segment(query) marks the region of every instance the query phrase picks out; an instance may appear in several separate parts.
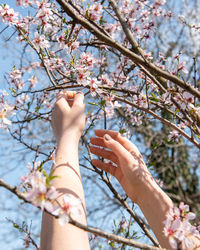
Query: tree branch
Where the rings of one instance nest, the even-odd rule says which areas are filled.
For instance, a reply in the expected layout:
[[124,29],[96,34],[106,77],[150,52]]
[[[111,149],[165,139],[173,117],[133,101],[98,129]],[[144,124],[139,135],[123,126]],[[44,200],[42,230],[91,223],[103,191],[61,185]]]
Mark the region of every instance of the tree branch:
[[[123,237],[113,234],[105,232],[104,231],[94,227],[83,225],[85,224],[78,223],[80,222],[74,220],[70,217],[69,223],[85,231],[89,232],[107,239],[111,241],[113,241],[131,246],[141,249],[150,250],[158,250],[163,248],[154,247],[146,244],[143,244],[131,239],[127,239]],[[27,201],[25,197],[20,193],[16,186],[14,187],[11,186],[5,182],[1,179],[0,180],[0,186],[3,187],[14,194],[15,195],[20,199],[27,203],[31,204],[31,202]],[[45,210],[45,212],[46,212],[52,216],[53,216],[50,212],[49,212]],[[55,218],[58,218],[58,216],[54,216]]]
[[200,92],[192,86],[179,78],[178,77],[160,69],[152,63],[148,62],[119,43],[101,32],[93,25],[87,20],[83,18],[76,14],[76,13],[73,9],[68,3],[63,0],[56,0],[65,12],[68,15],[74,20],[78,23],[82,25],[84,27],[101,41],[105,42],[107,45],[120,51],[123,55],[127,57],[131,60],[137,65],[141,65],[145,68],[152,74],[159,79],[163,86],[166,86],[167,82],[166,80],[168,80],[176,84],[185,90],[197,97],[200,98]]

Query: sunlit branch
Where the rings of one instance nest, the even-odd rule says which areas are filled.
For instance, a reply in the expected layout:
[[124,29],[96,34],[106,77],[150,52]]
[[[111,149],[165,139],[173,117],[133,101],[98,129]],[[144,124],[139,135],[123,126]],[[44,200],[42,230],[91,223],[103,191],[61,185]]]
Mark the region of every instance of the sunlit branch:
[[80,24],[100,40],[104,42],[109,46],[116,49],[121,52],[124,56],[126,56],[130,59],[136,64],[142,65],[145,68],[151,73],[157,77],[159,77],[159,81],[163,84],[162,85],[166,86],[166,80],[170,80],[171,81],[179,86],[192,94],[197,97],[200,98],[200,92],[192,86],[174,75],[164,71],[159,68],[152,63],[148,62],[142,58],[114,40],[112,38],[108,37],[101,32],[93,25],[85,19],[76,14],[76,13],[70,5],[66,2],[62,0],[56,0],[61,6],[66,13],[67,14],[74,20],[78,23]]
[[[141,249],[152,250],[157,250],[162,248],[160,248],[151,246],[146,244],[140,243],[136,241],[131,239],[127,239],[123,237],[113,234],[105,232],[103,230],[96,228],[84,225],[75,220],[74,220],[70,217],[69,223],[85,231],[89,232],[107,239],[111,241],[113,241],[131,246]],[[21,194],[17,188],[18,187],[13,187],[11,186],[1,179],[0,180],[0,186],[11,192],[26,203],[32,204],[30,203],[32,202],[27,201],[25,197]],[[55,216],[46,210],[44,211],[58,219],[58,216]],[[39,207],[38,207],[39,209],[41,208]]]

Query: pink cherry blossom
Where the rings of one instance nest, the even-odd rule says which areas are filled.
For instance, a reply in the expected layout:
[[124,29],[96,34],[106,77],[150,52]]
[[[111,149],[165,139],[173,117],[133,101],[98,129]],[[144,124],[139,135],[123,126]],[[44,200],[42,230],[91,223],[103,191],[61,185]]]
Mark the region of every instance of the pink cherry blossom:
[[35,75],[33,75],[33,76],[28,79],[28,80],[30,83],[30,87],[33,88],[35,87],[38,81],[37,80],[37,79]]
[[138,106],[146,108],[148,107],[147,99],[145,94],[142,93],[137,96],[134,96],[135,101]]
[[188,72],[185,67],[185,62],[181,62],[178,66],[178,71],[180,71],[180,70],[186,74],[188,73]]
[[24,81],[22,77],[23,75],[23,71],[18,69],[15,69],[15,68],[9,73],[9,77],[11,80],[11,84],[16,85],[14,86],[18,89],[22,89],[24,86]]
[[191,113],[192,111],[195,115],[196,114],[200,115],[200,107],[196,107],[192,104],[190,103],[189,102],[188,107]]
[[97,93],[99,93],[100,95],[101,91],[101,90],[97,88],[100,86],[100,81],[99,81],[95,78],[91,78],[93,79],[89,79],[88,83],[90,87],[91,94],[93,97],[96,96]]
[[0,128],[7,128],[9,124],[10,125],[12,124],[11,120],[8,119],[8,117],[13,116],[15,114],[14,107],[9,105],[10,104],[4,103],[0,103]]
[[59,196],[59,194],[55,187],[51,186],[48,189],[46,182],[46,177],[38,169],[41,163],[39,162],[35,162],[33,166],[33,168],[29,162],[28,167],[30,172],[25,176],[21,178],[23,187],[26,187],[26,190],[24,194],[25,198],[29,201],[34,205],[41,208],[42,210],[46,209],[47,211],[51,212],[55,210],[55,208],[52,202],[53,201]]
[[39,50],[41,48],[48,48],[50,46],[49,42],[46,38],[45,35],[41,35],[37,32],[35,32],[34,37],[33,43],[36,49]]
[[32,1],[28,0],[16,0],[16,5],[18,6],[27,7],[31,5]]
[[91,53],[87,52],[88,53],[83,52],[80,57],[80,59],[79,63],[83,66],[89,67],[89,68],[91,67],[92,69],[94,62],[95,64],[95,61]]
[[192,249],[195,243],[193,241],[192,235],[195,236],[199,236],[199,232],[198,231],[195,227],[190,224],[189,220],[193,220],[195,217],[194,213],[189,212],[189,206],[184,204],[182,201],[179,206],[180,207],[176,207],[170,208],[169,212],[168,212],[166,220],[163,222],[165,226],[163,231],[165,235],[165,236],[169,238],[170,246],[171,244],[172,249],[176,249],[179,244],[183,250]]
[[27,200],[31,202],[34,205],[39,207],[43,210],[45,209],[50,212],[52,212],[54,211],[54,207],[51,201],[55,200],[58,196],[59,194],[54,187],[50,187],[48,190],[44,183],[40,183],[40,184],[26,192],[25,196]]
[[106,23],[104,26],[106,31],[110,34],[113,39],[117,39],[118,35],[119,37],[119,32],[121,31],[121,27],[119,23]]
[[170,246],[171,244],[172,249],[177,249],[177,241],[176,237],[177,231],[179,228],[181,224],[181,223],[180,219],[177,219],[172,222],[171,222],[169,218],[163,223],[165,223],[164,232],[165,236],[169,238]]
[[19,96],[17,96],[16,100],[16,104],[17,108],[22,108],[27,102],[27,101],[31,100],[30,99],[29,95],[28,95],[24,93],[23,93]]
[[106,84],[104,85],[111,87],[114,85],[114,81],[113,83],[109,78],[107,74],[103,74],[102,76],[101,74],[101,78],[102,84]]
[[106,116],[108,119],[112,119],[114,115],[114,109],[111,105],[110,107],[105,107],[105,110]]
[[0,90],[0,128],[2,128],[7,129],[10,124],[11,126],[12,122],[9,118],[15,115],[15,106],[10,104],[7,99],[7,97],[10,95],[4,90]]
[[127,222],[125,217],[124,216],[120,222],[120,226],[122,229],[126,229],[128,226]]
[[2,21],[9,24],[9,25],[14,24],[14,25],[17,24],[18,20],[18,13],[15,12],[14,9],[10,8],[10,6],[6,4],[1,6],[0,7],[0,15],[2,19]]
[[169,140],[179,141],[177,140],[180,138],[181,134],[175,129],[171,131],[168,137]]
[[78,74],[77,79],[77,83],[79,84],[83,84],[81,85],[85,86],[89,84],[87,80],[88,80],[90,75],[90,71],[83,67],[78,67],[77,70],[77,76]]
[[100,3],[96,3],[92,5],[91,5],[88,10],[88,14],[89,18],[93,21],[98,21],[101,17],[101,15],[103,11],[102,5]]
[[81,209],[82,203],[80,199],[79,198],[75,198],[73,195],[69,194],[65,194],[62,199],[62,205],[55,210],[52,214],[56,216],[59,216],[59,221],[60,225],[64,225],[69,222],[69,216],[70,216],[74,219],[78,218],[81,214]]

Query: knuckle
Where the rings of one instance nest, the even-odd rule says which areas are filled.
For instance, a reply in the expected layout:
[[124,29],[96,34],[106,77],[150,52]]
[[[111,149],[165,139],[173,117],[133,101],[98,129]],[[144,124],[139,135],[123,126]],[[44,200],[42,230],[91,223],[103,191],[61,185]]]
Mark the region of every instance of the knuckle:
[[58,101],[61,99],[59,99],[55,102],[54,107],[56,108],[60,106],[60,102]]
[[116,141],[117,140],[120,139],[122,135],[120,134],[122,133],[117,132],[115,136]]

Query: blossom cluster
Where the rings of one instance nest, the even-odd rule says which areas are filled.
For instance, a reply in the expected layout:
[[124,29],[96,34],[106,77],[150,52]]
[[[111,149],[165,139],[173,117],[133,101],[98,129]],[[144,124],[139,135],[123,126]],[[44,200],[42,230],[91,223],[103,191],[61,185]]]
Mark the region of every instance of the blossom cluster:
[[[102,90],[102,87],[107,87],[120,86],[120,88],[128,88],[128,81],[130,86],[134,77],[141,80],[141,82],[146,81],[149,91],[155,94],[155,98],[164,105],[162,107],[170,106],[174,112],[180,113],[181,110],[177,109],[171,100],[172,96],[177,102],[180,107],[190,113],[198,114],[199,110],[198,106],[194,104],[194,99],[189,93],[185,92],[181,89],[175,92],[173,88],[169,87],[166,93],[159,92],[157,87],[153,81],[144,75],[142,71],[127,75],[126,70],[133,66],[131,61],[126,56],[121,56],[120,61],[109,70],[109,75],[106,68],[109,56],[102,55],[99,59],[96,53],[92,54],[87,51],[83,51],[81,47],[81,42],[88,41],[88,33],[82,26],[67,24],[67,21],[58,15],[58,10],[55,5],[46,0],[41,1],[33,0],[17,0],[17,5],[24,7],[34,6],[35,13],[34,18],[30,16],[22,17],[6,4],[1,6],[0,15],[4,22],[14,25],[23,32],[18,32],[18,40],[21,41],[27,40],[40,56],[42,61],[39,67],[49,71],[52,78],[61,79],[64,77],[70,81],[76,82],[86,88],[90,88],[90,93],[92,97],[98,96],[106,101],[106,105],[105,110],[108,118],[114,117],[114,108],[120,107],[115,101],[109,102],[107,100],[113,95]],[[164,16],[170,18],[170,14],[165,11],[162,7],[166,1],[162,0],[148,1],[138,1],[122,0],[118,2],[119,10],[138,39],[148,38],[155,25],[156,18]],[[116,38],[121,37],[122,29],[121,25],[114,12],[109,18],[109,22],[102,22],[109,16],[102,4],[92,1],[87,5],[82,1],[75,1],[83,16],[95,22],[101,22],[102,27],[112,36]],[[29,85],[25,83],[24,76],[25,68],[23,69],[13,69],[9,75],[10,83],[15,87],[15,91],[26,89],[34,87],[37,81],[35,74],[28,79]],[[133,103],[139,108],[143,108],[148,109],[152,108],[151,97],[149,98],[147,93],[139,90],[138,86],[132,86],[129,90],[135,90],[136,95],[131,95]],[[127,104],[125,113],[130,117],[133,124],[140,125],[142,121],[142,115],[133,111]],[[178,74],[185,71],[184,62],[180,62],[180,53],[175,58],[177,62],[177,67],[171,74]],[[166,59],[163,54],[159,53],[160,60],[156,65],[164,70],[164,63]],[[181,135],[176,131],[171,131],[168,139],[178,139]],[[30,98],[22,93],[21,99],[18,95],[18,104]],[[151,61],[153,58],[151,52],[145,52],[146,59]],[[56,50],[63,50],[65,56],[59,55]],[[108,51],[107,46],[101,45],[101,50]],[[50,102],[47,97],[44,103],[46,102],[50,108]],[[122,41],[126,47],[127,43],[126,39]],[[101,68],[101,74],[98,73],[97,68]]]
[[184,250],[190,249],[194,249],[195,243],[194,241],[195,237],[200,237],[200,234],[199,230],[197,226],[193,226],[189,221],[195,219],[196,215],[193,213],[189,211],[189,206],[184,204],[182,201],[179,206],[180,207],[176,207],[170,208],[169,212],[168,212],[166,220],[164,222],[165,227],[164,228],[164,232],[165,236],[169,238],[170,246],[171,244],[172,249],[177,249],[180,247]]
[[53,186],[48,187],[47,184],[47,177],[43,174],[41,170],[40,171],[41,162],[35,162],[33,166],[33,168],[30,163],[28,165],[29,173],[25,176],[22,177],[22,184],[25,189],[26,190],[24,194],[26,199],[32,203],[34,205],[41,208],[43,210],[45,209],[50,212],[53,212],[55,209],[52,202],[54,200],[59,196],[59,194]]
[[2,5],[0,7],[0,15],[2,19],[3,22],[8,23],[11,25],[12,24],[14,25],[18,23],[18,13],[13,10],[15,9],[10,8],[10,6],[6,4]]
[[7,91],[3,90],[0,90],[0,128],[2,128],[7,129],[9,125],[13,124],[12,123],[10,119],[7,119],[10,117],[14,115],[15,115],[15,106],[10,104],[6,98],[8,95]]
[[[28,165],[29,173],[21,178],[22,182],[21,185],[25,190],[23,194],[26,200],[32,203],[33,205],[41,208],[41,210],[45,210],[44,209],[53,215],[58,217],[59,223],[63,225],[69,222],[69,216],[72,216],[72,218],[76,218],[81,215],[81,200],[77,198],[70,194],[63,194],[58,192],[52,184],[52,179],[56,178],[56,176],[52,176],[50,173],[49,177],[41,167],[41,162],[37,161],[39,162],[34,162],[33,166],[29,163]],[[58,202],[58,197],[62,197],[62,202]]]

